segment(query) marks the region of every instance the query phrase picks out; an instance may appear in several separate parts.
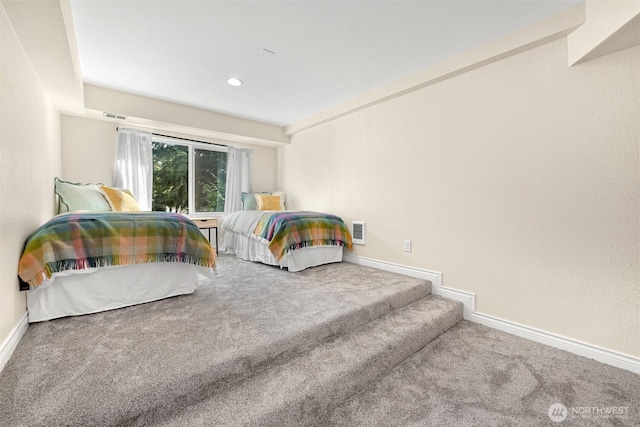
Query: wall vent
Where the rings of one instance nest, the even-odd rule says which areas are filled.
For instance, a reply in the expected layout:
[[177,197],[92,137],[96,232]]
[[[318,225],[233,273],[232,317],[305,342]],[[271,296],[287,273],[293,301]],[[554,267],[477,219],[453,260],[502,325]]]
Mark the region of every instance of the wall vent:
[[127,117],[126,116],[114,113],[107,112],[103,112],[103,116],[107,117],[108,118],[122,120],[126,120]]
[[354,244],[365,245],[365,221],[352,221],[352,241]]

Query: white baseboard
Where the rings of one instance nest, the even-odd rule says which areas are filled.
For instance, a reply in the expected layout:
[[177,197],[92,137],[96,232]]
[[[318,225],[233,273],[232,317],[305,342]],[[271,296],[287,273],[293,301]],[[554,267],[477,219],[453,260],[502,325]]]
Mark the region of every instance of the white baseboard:
[[18,344],[26,331],[28,327],[28,313],[25,313],[18,323],[16,324],[7,337],[0,346],[0,372],[1,372],[13,353]]
[[344,255],[344,261],[431,281],[433,294],[442,296],[460,302],[464,304],[464,319],[477,323],[511,334],[585,357],[616,367],[640,374],[640,358],[627,355],[575,340],[570,338],[564,337],[482,313],[476,311],[476,294],[445,287],[442,284],[442,273],[433,271],[400,265],[352,255]]
[[478,312],[474,312],[468,320],[508,333],[556,348],[563,350],[588,358],[616,367],[640,374],[640,358],[635,357],[616,352],[576,340],[554,334]]

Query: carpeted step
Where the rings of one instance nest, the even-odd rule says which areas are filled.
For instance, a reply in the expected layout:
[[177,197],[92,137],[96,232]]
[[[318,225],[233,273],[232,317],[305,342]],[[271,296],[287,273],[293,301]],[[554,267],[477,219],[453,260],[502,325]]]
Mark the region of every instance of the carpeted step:
[[435,296],[430,296],[387,314],[316,348],[290,361],[261,372],[241,382],[229,386],[222,390],[212,388],[199,396],[185,397],[186,400],[206,399],[182,409],[179,402],[141,415],[137,420],[131,420],[133,425],[196,426],[293,426],[314,425],[339,404],[419,350],[463,318],[463,309],[461,303]]
[[207,392],[241,380],[278,363],[282,363],[310,350],[330,338],[347,332],[429,295],[432,286],[426,281],[346,263],[316,268],[294,274],[277,269],[240,261],[225,258],[213,283],[199,289],[193,294],[112,311],[31,325],[0,377],[0,425],[50,426],[55,425],[114,425],[134,422],[139,416],[167,407],[183,408],[200,401]]

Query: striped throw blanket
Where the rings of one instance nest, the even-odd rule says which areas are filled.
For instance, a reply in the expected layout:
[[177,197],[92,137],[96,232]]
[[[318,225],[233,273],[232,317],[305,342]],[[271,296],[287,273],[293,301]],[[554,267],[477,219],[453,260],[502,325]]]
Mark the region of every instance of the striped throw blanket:
[[22,280],[32,286],[37,286],[58,272],[108,266],[116,266],[154,262],[181,262],[215,269],[216,254],[214,250],[195,224],[191,220],[180,214],[155,212],[100,212],[98,213],[75,213],[58,215],[40,227],[28,237],[19,264],[18,274]]
[[348,229],[340,217],[333,215],[314,212],[297,211],[295,212],[270,212],[263,215],[260,219],[255,230],[255,234],[269,242],[268,247],[270,251],[279,262],[288,251],[309,246],[342,246],[352,250],[352,240]]

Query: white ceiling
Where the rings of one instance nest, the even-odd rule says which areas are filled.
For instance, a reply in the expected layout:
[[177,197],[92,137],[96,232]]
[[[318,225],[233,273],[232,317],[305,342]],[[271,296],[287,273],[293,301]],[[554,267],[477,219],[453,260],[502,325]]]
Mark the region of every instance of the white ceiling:
[[[87,83],[279,125],[288,125],[330,107],[543,19],[579,4],[583,0],[567,0],[383,1],[300,1],[71,0],[83,79]],[[226,85],[226,78],[234,76],[245,82],[240,88]]]

